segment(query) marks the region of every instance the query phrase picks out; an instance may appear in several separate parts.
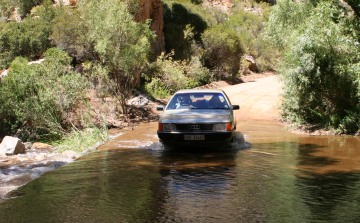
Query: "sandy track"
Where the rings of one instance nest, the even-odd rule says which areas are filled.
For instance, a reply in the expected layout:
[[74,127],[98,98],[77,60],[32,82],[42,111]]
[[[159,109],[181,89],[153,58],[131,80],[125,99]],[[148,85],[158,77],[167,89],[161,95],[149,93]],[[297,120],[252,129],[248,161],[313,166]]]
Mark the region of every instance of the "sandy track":
[[240,105],[240,109],[237,113],[237,119],[250,121],[251,120],[255,120],[280,121],[280,115],[279,108],[281,100],[281,83],[276,75],[270,76],[254,80],[254,81],[235,85],[222,87],[222,88],[227,94],[229,96],[232,103]]

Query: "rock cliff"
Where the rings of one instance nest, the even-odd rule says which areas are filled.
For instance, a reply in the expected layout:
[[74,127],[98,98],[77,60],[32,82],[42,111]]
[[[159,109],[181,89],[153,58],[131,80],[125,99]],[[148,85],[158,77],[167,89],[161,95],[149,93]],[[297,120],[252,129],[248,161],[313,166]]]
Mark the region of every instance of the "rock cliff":
[[138,13],[136,13],[135,17],[136,21],[140,22],[144,22],[148,19],[152,20],[151,21],[151,29],[156,33],[157,37],[155,45],[155,50],[156,54],[160,54],[165,49],[165,45],[163,29],[164,25],[163,16],[163,10],[162,1],[160,0],[139,0],[140,9],[139,9]]

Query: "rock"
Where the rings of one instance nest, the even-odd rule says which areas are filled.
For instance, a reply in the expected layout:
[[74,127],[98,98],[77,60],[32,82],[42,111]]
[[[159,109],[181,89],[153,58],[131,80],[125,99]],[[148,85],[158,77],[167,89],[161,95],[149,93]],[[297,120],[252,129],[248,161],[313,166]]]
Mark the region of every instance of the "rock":
[[33,144],[30,142],[26,142],[24,143],[25,147],[26,150],[30,150],[31,149]]
[[25,146],[22,141],[18,138],[9,136],[5,136],[5,137],[0,145],[0,154],[3,155],[14,155],[22,153],[25,153]]
[[62,154],[63,156],[69,158],[67,159],[71,159],[73,160],[78,158],[79,156],[79,154],[77,152],[69,150],[62,152]]
[[55,1],[55,5],[62,5],[60,4],[67,6],[67,5],[71,5],[73,6],[77,4],[77,0],[55,0],[54,3]]
[[253,72],[257,72],[255,73],[259,72],[259,70],[256,62],[253,56],[249,55],[245,55],[243,56],[245,60],[249,62],[249,64],[248,69]]
[[53,151],[53,147],[51,145],[44,143],[36,142],[31,146],[31,150],[42,151],[50,152]]
[[145,95],[139,95],[139,96],[131,98],[132,99],[127,100],[127,105],[131,105],[137,107],[142,107],[148,104],[149,103],[149,99],[147,99]]
[[8,70],[1,70],[0,73],[0,81],[6,77],[8,73]]
[[163,13],[163,4],[161,0],[140,0],[139,3],[140,7],[138,11],[135,15],[135,20],[138,22],[144,22],[148,20],[149,18],[151,21],[151,29],[155,32],[156,36],[155,45],[154,44],[155,50],[154,48],[155,52],[156,55],[160,55],[165,49],[165,38],[163,30],[164,26]]

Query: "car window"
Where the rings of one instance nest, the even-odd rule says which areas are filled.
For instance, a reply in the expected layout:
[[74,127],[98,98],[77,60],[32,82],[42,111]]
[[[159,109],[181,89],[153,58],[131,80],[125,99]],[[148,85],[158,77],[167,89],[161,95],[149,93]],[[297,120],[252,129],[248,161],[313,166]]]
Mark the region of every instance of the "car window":
[[219,93],[212,93],[204,92],[206,93],[201,93],[195,92],[197,93],[183,93],[175,94],[169,103],[167,107],[167,110],[181,109],[229,109],[229,105],[223,94]]

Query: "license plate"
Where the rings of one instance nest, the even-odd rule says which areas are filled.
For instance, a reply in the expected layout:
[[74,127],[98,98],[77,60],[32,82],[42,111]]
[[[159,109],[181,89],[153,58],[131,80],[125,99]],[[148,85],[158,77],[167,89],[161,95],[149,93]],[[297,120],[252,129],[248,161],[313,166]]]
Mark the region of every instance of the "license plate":
[[193,141],[197,140],[195,141],[205,140],[205,135],[184,135],[184,140],[195,140]]

